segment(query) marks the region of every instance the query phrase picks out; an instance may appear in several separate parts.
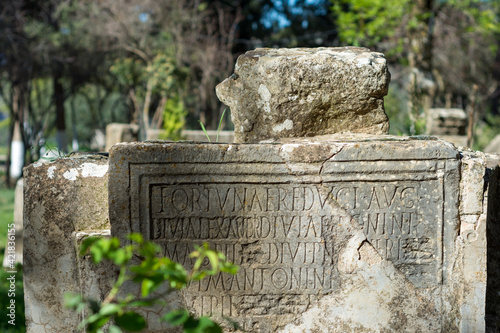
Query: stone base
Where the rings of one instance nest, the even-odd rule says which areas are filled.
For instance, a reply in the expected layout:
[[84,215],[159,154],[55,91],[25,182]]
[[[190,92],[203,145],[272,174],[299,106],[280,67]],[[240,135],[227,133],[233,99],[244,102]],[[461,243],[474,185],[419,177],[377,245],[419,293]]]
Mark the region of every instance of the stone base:
[[[500,267],[496,252],[500,177],[495,162],[481,153],[457,150],[452,144],[438,140],[420,140],[387,136],[354,135],[293,139],[261,144],[214,144],[157,142],[120,144],[111,149],[109,165],[106,159],[94,157],[62,159],[52,163],[31,165],[25,171],[25,300],[28,332],[72,332],[82,319],[63,306],[63,293],[72,291],[96,298],[105,298],[116,272],[108,265],[95,266],[77,254],[82,238],[92,233],[110,234],[97,230],[108,229],[124,241],[126,234],[135,231],[158,243],[166,256],[188,267],[193,263],[188,256],[194,245],[207,242],[241,267],[238,274],[209,277],[180,293],[172,293],[166,303],[172,307],[186,307],[198,315],[210,314],[217,318],[229,316],[250,332],[375,332],[480,332],[494,330],[500,317],[498,287]],[[170,308],[160,308],[143,312],[149,323],[148,332],[176,332],[156,320]],[[129,284],[123,292],[138,293],[137,287]],[[109,222],[107,210],[109,174]]]

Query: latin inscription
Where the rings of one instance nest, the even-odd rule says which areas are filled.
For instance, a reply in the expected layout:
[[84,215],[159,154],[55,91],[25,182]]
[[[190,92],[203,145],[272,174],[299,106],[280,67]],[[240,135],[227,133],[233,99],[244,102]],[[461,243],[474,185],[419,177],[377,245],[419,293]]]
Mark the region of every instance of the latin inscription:
[[[264,296],[274,299],[283,299],[284,295],[316,295],[329,292],[339,287],[336,268],[337,249],[332,241],[325,241],[335,230],[336,226],[351,223],[358,223],[370,242],[384,258],[392,261],[404,271],[414,275],[425,275],[436,263],[436,224],[427,218],[433,214],[438,218],[440,210],[436,200],[431,193],[437,193],[437,185],[432,182],[407,182],[403,186],[395,182],[308,184],[230,184],[222,183],[166,185],[160,184],[150,185],[150,238],[163,246],[164,255],[187,266],[193,264],[188,254],[193,251],[193,245],[207,242],[214,248],[224,253],[229,260],[239,265],[241,269],[236,276],[222,275],[212,276],[191,285],[188,290],[194,296],[190,298],[194,307],[201,313],[215,313],[225,315],[258,315],[258,306],[245,312],[243,303]],[[298,297],[293,308],[307,307],[308,297]],[[238,306],[233,306],[236,299]]]

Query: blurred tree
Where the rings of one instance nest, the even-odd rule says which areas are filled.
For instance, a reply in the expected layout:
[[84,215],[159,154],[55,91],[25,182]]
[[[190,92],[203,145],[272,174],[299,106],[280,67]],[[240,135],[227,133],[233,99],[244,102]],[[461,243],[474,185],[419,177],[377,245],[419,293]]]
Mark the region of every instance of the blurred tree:
[[297,0],[293,2],[287,1],[282,1],[280,6],[274,8],[287,21],[286,27],[274,26],[275,31],[270,40],[271,46],[276,47],[308,47],[333,46],[338,44],[337,35],[337,26],[331,11],[331,2],[328,0],[317,0],[313,2],[306,0]]
[[7,1],[0,4],[0,69],[2,83],[1,96],[8,108],[10,121],[8,146],[6,164],[6,182],[7,186],[12,186],[11,179],[20,177],[22,168],[24,163],[25,142],[26,142],[24,129],[25,119],[27,118],[28,108],[29,83],[32,70],[32,63],[30,58],[29,39],[24,30],[25,20],[25,12],[30,9],[24,7],[24,1]]
[[[59,0],[41,1],[16,0],[0,2],[0,42],[2,46],[0,54],[0,74],[3,82],[1,91],[2,97],[9,107],[11,123],[10,147],[19,147],[22,141],[22,148],[10,149],[8,156],[8,164],[18,167],[16,173],[11,173],[15,168],[10,168],[8,176],[19,176],[26,150],[26,159],[23,163],[30,163],[37,157],[39,145],[43,144],[50,130],[55,126],[59,150],[67,151],[66,136],[66,112],[65,101],[79,86],[96,78],[104,61],[100,56],[104,54],[99,44],[87,38],[82,27],[69,13],[73,2]],[[14,163],[14,159],[21,162]]]
[[[416,130],[415,125],[424,115],[425,110],[446,100],[447,104],[465,108],[475,106],[479,100],[477,81],[483,86],[491,85],[491,76],[486,73],[491,70],[497,46],[496,41],[500,31],[498,3],[494,1],[468,0],[453,0],[445,1],[423,0],[414,1],[378,0],[373,1],[357,0],[332,1],[334,13],[339,25],[340,37],[343,43],[366,46],[386,53],[390,61],[397,62],[406,68],[406,89],[408,96],[408,112],[411,122],[410,133],[414,134]],[[483,89],[482,100],[492,94]],[[462,59],[455,63],[449,60],[458,58]],[[473,80],[463,80],[466,75]]]

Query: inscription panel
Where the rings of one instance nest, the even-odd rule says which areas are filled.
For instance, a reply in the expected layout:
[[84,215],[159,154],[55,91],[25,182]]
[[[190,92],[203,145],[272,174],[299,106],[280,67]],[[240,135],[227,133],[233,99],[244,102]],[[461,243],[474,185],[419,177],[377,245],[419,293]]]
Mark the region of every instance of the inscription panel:
[[[187,266],[192,264],[188,254],[193,251],[193,245],[207,242],[214,248],[224,253],[228,259],[240,266],[240,270],[236,276],[217,275],[191,285],[186,297],[201,314],[212,313],[235,316],[250,315],[262,315],[264,310],[254,306],[257,299],[269,305],[265,310],[267,314],[293,313],[310,305],[310,296],[326,294],[340,286],[336,264],[338,256],[336,243],[329,241],[329,236],[338,226],[349,222],[358,225],[383,258],[391,261],[418,286],[425,287],[439,284],[441,255],[438,240],[441,236],[442,194],[437,176],[423,181],[329,182],[320,184],[300,183],[227,183],[221,182],[170,184],[154,183],[146,176],[143,180],[149,196],[144,202],[148,204],[147,214],[141,224],[150,238],[162,246],[165,255]],[[283,306],[268,299],[283,301]]]
[[[294,317],[316,303],[319,298],[340,288],[346,275],[338,270],[342,254],[355,232],[362,231],[381,257],[392,262],[417,288],[437,287],[444,283],[443,269],[450,265],[446,261],[446,241],[454,235],[457,197],[455,187],[445,187],[447,177],[456,177],[458,166],[452,148],[440,153],[442,143],[425,142],[407,143],[398,152],[396,144],[360,143],[343,149],[341,154],[331,161],[304,163],[298,157],[297,166],[276,156],[281,150],[279,145],[234,146],[243,150],[230,157],[231,145],[186,145],[146,146],[143,153],[129,157],[129,147],[122,153],[112,152],[110,182],[110,210],[112,233],[121,237],[130,231],[139,232],[160,245],[164,255],[189,267],[193,263],[189,257],[195,245],[207,242],[241,268],[236,275],[217,275],[192,284],[183,293],[186,305],[199,314],[213,314],[233,317],[250,330],[264,329],[262,325],[271,325],[276,315]],[[262,152],[262,158],[254,157],[244,150]],[[301,151],[307,151],[309,146],[299,146]],[[224,163],[221,159],[220,151],[225,151]],[[423,149],[412,149],[413,144]]]

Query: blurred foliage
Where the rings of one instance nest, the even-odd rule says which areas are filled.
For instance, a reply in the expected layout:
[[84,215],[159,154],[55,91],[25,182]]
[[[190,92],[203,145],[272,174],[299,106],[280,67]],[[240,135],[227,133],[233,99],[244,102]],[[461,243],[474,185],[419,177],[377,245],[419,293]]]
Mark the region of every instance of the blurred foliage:
[[[500,135],[500,117],[488,114],[484,120],[478,121],[475,127],[474,137],[473,144],[472,148],[476,150],[482,150],[496,137],[494,136]],[[500,153],[499,151],[495,153]]]
[[[142,127],[165,128],[168,137],[178,138],[179,127],[199,128],[198,121],[202,121],[208,129],[216,129],[224,107],[217,99],[214,92],[215,86],[232,73],[237,55],[257,47],[305,47],[359,45],[383,52],[398,75],[392,76],[398,87],[385,99],[391,122],[391,133],[405,134],[423,131],[423,112],[428,106],[443,107],[475,108],[480,124],[495,127],[487,117],[499,117],[498,102],[492,103],[494,96],[500,94],[498,55],[500,28],[500,2],[492,0],[434,0],[423,2],[404,0],[304,0],[284,1],[262,0],[197,1],[193,0],[159,1],[150,0],[54,1],[13,0],[5,3],[0,19],[0,110],[14,119],[14,105],[18,106],[23,119],[23,139],[27,151],[33,154],[27,161],[37,158],[38,148],[54,138],[56,130],[65,130],[69,138],[79,142],[81,150],[91,149],[92,139],[97,131],[103,132],[110,122],[139,123]],[[410,87],[415,77],[419,77],[413,97]],[[232,128],[229,117],[225,117],[224,128]],[[56,83],[62,85],[62,92],[55,93]],[[419,8],[425,3],[432,4],[427,8]],[[64,110],[56,114],[56,106]],[[432,103],[424,103],[428,96]]]
[[[185,289],[191,282],[201,280],[207,276],[225,273],[236,274],[239,267],[227,261],[223,253],[209,249],[206,243],[198,247],[189,255],[193,263],[192,268],[188,270],[180,264],[166,257],[157,257],[161,250],[157,244],[144,240],[141,234],[133,233],[128,236],[131,241],[129,245],[121,246],[119,240],[115,237],[108,238],[94,237],[89,237],[83,240],[80,251],[81,255],[89,254],[94,264],[98,264],[106,260],[119,267],[120,271],[117,280],[107,296],[103,301],[87,298],[79,294],[65,294],[65,305],[77,312],[88,311],[79,327],[90,333],[102,332],[102,327],[110,321],[109,332],[115,333],[126,331],[141,331],[147,327],[147,323],[143,316],[136,311],[140,308],[145,308],[164,303],[162,298],[173,291]],[[222,333],[220,326],[208,317],[197,318],[184,309],[176,309],[162,316],[161,320],[168,322],[171,326],[181,326],[184,332],[193,333]],[[140,285],[141,296],[134,296],[130,294],[124,297],[118,296],[122,287],[128,280]],[[160,287],[166,283],[170,287],[164,292],[159,292]],[[140,258],[139,262],[133,260],[134,257]]]
[[[364,0],[332,0],[332,11],[339,29],[339,36],[342,44],[365,46],[386,54],[388,61],[396,71],[397,89],[393,83],[386,104],[392,127],[391,133],[404,134],[417,134],[425,132],[425,112],[431,107],[457,107],[476,114],[476,118],[480,119],[484,125],[476,131],[493,122],[486,119],[492,115],[498,118],[498,97],[500,89],[499,45],[500,31],[500,1],[468,0],[432,0],[428,1]],[[406,101],[406,108],[402,104],[402,100]],[[398,105],[399,111],[395,110],[394,105]]]
[[166,139],[175,141],[183,139],[181,133],[183,128],[185,127],[187,111],[182,100],[177,97],[167,99],[164,110],[163,119],[163,127],[164,131],[161,132],[160,139]]
[[[344,0],[332,1],[333,5],[332,7],[333,13],[336,17],[339,28],[339,36],[343,42],[349,45],[369,47],[375,46],[382,41],[388,38],[394,37],[398,30],[399,26],[408,6],[409,0]],[[402,51],[398,48],[397,51]]]

